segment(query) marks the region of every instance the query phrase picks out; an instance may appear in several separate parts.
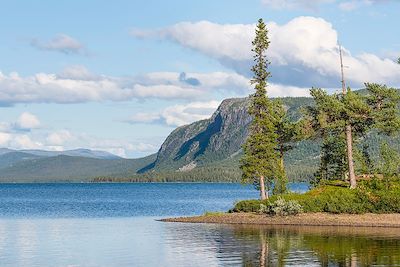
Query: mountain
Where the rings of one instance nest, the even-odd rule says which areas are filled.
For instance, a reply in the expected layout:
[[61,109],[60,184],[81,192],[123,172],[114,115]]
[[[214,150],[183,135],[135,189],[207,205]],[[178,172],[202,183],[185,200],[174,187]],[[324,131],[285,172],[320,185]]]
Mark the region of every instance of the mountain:
[[113,154],[103,151],[99,151],[81,148],[81,149],[70,150],[62,151],[56,151],[34,150],[13,150],[5,148],[0,148],[0,155],[3,155],[7,153],[14,152],[21,152],[25,153],[42,157],[51,157],[61,155],[83,157],[102,159],[114,159],[121,158]]
[[[15,151],[7,149],[0,149],[0,182],[65,181],[97,181],[160,182],[181,181],[194,182],[198,181],[219,182],[236,182],[240,181],[239,161],[242,154],[241,148],[248,133],[248,129],[251,119],[247,112],[248,98],[225,99],[210,118],[177,128],[167,137],[157,153],[144,158],[136,159],[124,159],[104,152],[85,150],[77,150],[58,152],[39,151],[35,150]],[[318,167],[321,140],[306,140],[293,144],[294,148],[285,155],[286,170],[290,180],[306,180],[311,178]],[[301,115],[301,108],[313,104],[313,99],[305,97],[288,97],[280,99],[288,111],[289,117],[293,120],[298,120]],[[391,146],[400,150],[400,141],[399,137],[389,138],[380,136],[372,132],[361,141],[368,143],[373,161],[379,157],[379,145],[383,139],[388,140]]]
[[[215,112],[210,119],[195,122],[189,125],[182,126],[173,131],[166,139],[159,150],[155,162],[138,171],[141,173],[152,171],[156,172],[173,170],[178,171],[189,171],[199,167],[210,166],[223,163],[225,165],[238,166],[238,161],[241,154],[241,148],[248,133],[251,118],[247,112],[247,108],[249,104],[249,98],[235,98],[224,100]],[[312,141],[303,141],[298,144],[296,148],[287,154],[286,160],[291,166],[290,172],[297,168],[310,166],[310,162],[315,162],[319,154],[319,146],[318,142]],[[304,97],[289,97],[281,99],[288,112],[289,117],[294,120],[300,119],[300,109],[305,106],[313,104],[313,99]]]
[[89,181],[94,178],[100,176],[129,176],[133,175],[141,168],[154,161],[155,155],[150,156],[138,159],[124,159],[107,152],[84,149],[61,151],[27,150],[15,150],[4,148],[0,148],[0,182],[33,182],[37,181],[42,182],[71,181]]
[[[138,171],[144,177],[160,180],[169,180],[173,175],[177,180],[192,181],[200,180],[213,181],[240,181],[239,161],[242,154],[242,146],[248,133],[251,119],[247,112],[248,98],[225,99],[210,118],[177,128],[168,136],[159,150],[155,161]],[[318,168],[320,153],[321,140],[315,139],[313,140],[306,140],[293,144],[294,148],[286,153],[285,158],[286,170],[290,180],[309,180]],[[379,145],[385,139],[395,148],[400,149],[400,139],[396,137],[389,138],[371,131],[358,145],[366,142],[369,146],[369,152],[373,160],[377,161],[379,154]],[[302,107],[314,104],[312,98],[302,97],[286,97],[280,99],[288,112],[289,118],[294,121],[300,119]],[[136,175],[132,180],[138,179]]]
[[134,175],[141,168],[154,161],[156,155],[152,155],[138,159],[125,159],[121,158],[111,159],[92,158],[62,155],[48,157],[40,157],[22,160],[14,163],[5,167],[0,165],[0,182],[58,182],[62,181],[69,182],[74,182],[89,181],[97,177],[102,176],[112,177],[116,176],[121,177]]
[[40,156],[23,152],[8,150],[10,151],[2,154],[0,151],[0,170],[3,168],[9,167],[13,165],[18,162],[35,159],[40,158]]

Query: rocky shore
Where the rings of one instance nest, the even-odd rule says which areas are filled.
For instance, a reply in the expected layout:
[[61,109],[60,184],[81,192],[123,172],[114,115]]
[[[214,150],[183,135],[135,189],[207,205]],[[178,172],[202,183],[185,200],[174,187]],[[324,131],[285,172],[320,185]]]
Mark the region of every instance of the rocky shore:
[[396,227],[400,228],[400,214],[341,214],[319,213],[304,213],[299,215],[282,217],[278,216],[271,216],[252,213],[214,213],[200,216],[172,218],[163,219],[160,221],[169,222],[198,223],[231,224],[262,225],[287,225],[310,226],[346,226],[369,227]]

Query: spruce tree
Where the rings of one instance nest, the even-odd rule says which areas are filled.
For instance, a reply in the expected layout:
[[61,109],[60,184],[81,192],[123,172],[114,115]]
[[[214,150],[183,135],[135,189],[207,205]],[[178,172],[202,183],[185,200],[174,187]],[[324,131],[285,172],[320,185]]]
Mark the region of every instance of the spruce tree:
[[252,117],[252,121],[249,135],[243,147],[244,153],[241,162],[242,178],[243,182],[252,182],[260,191],[260,198],[263,200],[268,198],[268,191],[272,183],[274,175],[277,173],[278,159],[277,146],[277,134],[275,130],[274,123],[273,112],[274,108],[272,103],[267,96],[267,82],[270,75],[268,68],[269,62],[266,58],[266,52],[270,43],[268,39],[268,31],[264,22],[260,19],[257,25],[255,38],[252,43],[255,63],[251,70],[254,74],[251,82],[255,87],[255,93],[250,96],[250,100],[249,113]]
[[275,130],[277,137],[277,141],[278,147],[276,148],[279,154],[279,164],[275,176],[273,194],[282,194],[287,192],[288,177],[287,177],[285,169],[284,158],[285,153],[295,147],[295,142],[299,141],[303,138],[302,131],[302,126],[300,122],[293,122],[288,116],[287,111],[280,100],[274,100],[273,103],[273,113],[272,113]]

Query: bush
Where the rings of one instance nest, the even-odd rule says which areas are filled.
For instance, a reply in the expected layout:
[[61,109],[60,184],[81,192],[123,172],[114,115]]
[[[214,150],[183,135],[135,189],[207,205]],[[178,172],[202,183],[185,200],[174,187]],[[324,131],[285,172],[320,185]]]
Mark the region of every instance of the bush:
[[289,207],[284,206],[289,204],[296,210],[296,204],[300,205],[304,212],[318,212],[341,213],[357,214],[366,213],[400,213],[400,181],[396,180],[392,180],[389,184],[385,181],[374,179],[370,181],[363,181],[359,182],[357,189],[350,189],[342,186],[324,185],[317,187],[303,194],[299,194],[291,193],[278,196],[275,195],[263,202],[259,200],[249,200],[238,202],[232,211],[237,212],[260,212],[272,214],[280,214],[288,212]]
[[267,202],[263,202],[260,200],[246,200],[238,202],[237,202],[232,210],[234,212],[259,212],[261,203],[262,204],[267,205]]
[[260,212],[269,214],[281,216],[296,215],[303,212],[302,207],[297,201],[291,200],[287,201],[284,199],[278,196],[277,200],[269,204],[268,206],[266,205],[261,204]]

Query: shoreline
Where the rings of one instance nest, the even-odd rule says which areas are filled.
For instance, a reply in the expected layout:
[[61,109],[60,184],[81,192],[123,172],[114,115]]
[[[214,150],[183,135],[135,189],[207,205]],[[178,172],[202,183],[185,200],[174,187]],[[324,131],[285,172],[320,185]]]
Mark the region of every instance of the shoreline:
[[366,214],[342,214],[320,213],[305,213],[293,216],[272,216],[253,213],[222,213],[220,214],[216,214],[186,217],[182,217],[161,219],[160,221],[165,222],[194,223],[224,224],[247,225],[272,225],[291,226],[335,226],[368,227],[383,227],[400,228],[400,213],[382,214],[374,214],[370,213]]

